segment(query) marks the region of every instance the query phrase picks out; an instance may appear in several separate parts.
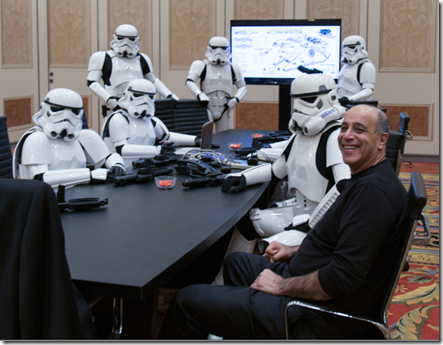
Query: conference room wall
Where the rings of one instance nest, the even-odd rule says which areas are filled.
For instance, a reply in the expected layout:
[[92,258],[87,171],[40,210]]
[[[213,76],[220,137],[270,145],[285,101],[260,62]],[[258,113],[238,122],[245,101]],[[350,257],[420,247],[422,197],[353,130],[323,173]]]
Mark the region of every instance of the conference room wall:
[[[49,89],[56,87],[69,87],[80,93],[85,101],[89,126],[99,132],[101,127],[100,102],[86,86],[87,65],[89,56],[97,50],[107,50],[116,26],[123,23],[131,23],[138,28],[141,44],[141,51],[147,53],[153,61],[154,73],[175,93],[182,99],[192,98],[184,83],[193,60],[203,59],[209,39],[215,35],[230,36],[230,19],[271,19],[342,18],[342,37],[357,33],[366,39],[370,58],[377,69],[377,81],[374,96],[387,110],[394,129],[397,125],[399,111],[405,111],[411,115],[410,129],[415,138],[406,145],[406,154],[439,155],[439,22],[437,0],[163,0],[37,0],[1,0],[1,61],[0,78],[9,82],[0,84],[0,113],[9,116],[11,142],[17,141],[23,131],[32,126],[32,116],[38,109],[39,103]],[[278,86],[249,86],[247,95],[235,110],[236,128],[278,129]]]

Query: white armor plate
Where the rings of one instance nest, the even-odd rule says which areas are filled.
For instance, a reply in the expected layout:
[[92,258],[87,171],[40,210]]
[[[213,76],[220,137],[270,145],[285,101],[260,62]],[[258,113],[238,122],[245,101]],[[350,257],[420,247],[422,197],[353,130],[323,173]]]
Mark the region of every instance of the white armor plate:
[[[288,185],[289,189],[294,195],[296,190],[300,192],[308,199],[318,204],[325,194],[326,189],[328,182],[319,172],[316,166],[316,152],[322,133],[313,136],[297,135],[294,140],[292,148],[286,163],[287,171],[292,172],[288,176]],[[311,187],[315,185],[315,189]]]
[[[84,168],[86,167],[86,157],[80,144],[77,140],[70,142],[62,140],[51,140],[42,131],[36,131],[28,136],[24,142],[21,154],[21,165],[48,164],[49,171],[50,170],[75,169]],[[43,151],[48,153],[46,157],[47,161],[45,162],[41,161],[41,159],[36,159],[36,156],[32,154],[32,152]],[[20,174],[21,174],[24,169],[20,169]],[[30,178],[23,176],[19,176],[22,178]]]
[[130,80],[139,78],[143,78],[143,74],[141,68],[140,60],[141,56],[139,55],[133,58],[128,58],[118,57],[112,50],[107,52],[111,56],[112,66],[112,73],[110,77],[110,86],[105,85],[105,89],[112,95],[120,98],[125,90],[127,85]]
[[[339,98],[346,96],[352,96],[356,94],[362,90],[362,87],[361,83],[368,83],[375,84],[375,75],[372,75],[372,68],[367,69],[370,75],[365,75],[364,67],[361,68],[360,75],[360,83],[359,83],[357,77],[358,67],[363,63],[366,68],[365,64],[372,64],[369,60],[365,60],[361,63],[353,64],[348,64],[344,65],[339,74],[338,81],[338,86],[337,90]],[[368,99],[371,97],[366,97],[362,99]]]

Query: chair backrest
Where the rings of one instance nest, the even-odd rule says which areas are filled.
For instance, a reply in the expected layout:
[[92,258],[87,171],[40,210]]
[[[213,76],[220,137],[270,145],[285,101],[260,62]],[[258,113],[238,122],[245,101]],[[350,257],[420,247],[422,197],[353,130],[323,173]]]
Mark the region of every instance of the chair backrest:
[[3,115],[0,118],[0,178],[12,178],[12,156],[10,143],[8,134],[7,125],[7,117]]
[[388,326],[387,319],[388,311],[397,285],[404,267],[411,246],[415,231],[416,226],[421,217],[422,211],[427,202],[427,197],[426,188],[422,176],[419,172],[413,172],[411,175],[411,180],[408,193],[409,197],[409,201],[408,205],[409,211],[409,217],[407,227],[408,236],[405,236],[402,245],[402,256],[397,259],[395,273],[391,277],[390,286],[390,293],[385,296],[383,314],[380,319],[384,321],[384,324]]
[[378,101],[376,100],[358,100],[354,101],[350,101],[345,107],[349,109],[357,105],[368,105],[376,107],[378,106]]
[[174,132],[174,118],[173,114],[174,100],[172,99],[156,99],[155,102],[155,117],[159,118],[166,126],[168,130]]
[[155,102],[155,116],[163,122],[170,131],[178,133],[201,136],[203,124],[207,123],[209,119],[207,107],[203,107],[198,100],[181,100],[175,101],[171,99],[157,99]]
[[406,112],[400,113],[399,132],[390,130],[389,133],[389,138],[386,147],[386,157],[393,167],[398,177],[400,170],[403,157],[408,134],[408,124],[410,120],[410,117]]
[[405,137],[405,139],[403,143],[402,144],[401,150],[401,154],[403,157],[405,146],[406,141],[410,135],[412,138],[412,135],[408,129],[408,125],[410,121],[410,115],[404,112],[401,112],[400,115],[399,128],[399,132],[403,134]]
[[194,135],[200,136],[202,131],[202,126],[209,121],[208,111],[207,107],[203,107],[198,100],[179,100],[173,110],[174,122],[175,127],[174,132],[185,134]]
[[96,335],[91,312],[86,303],[74,286],[72,282],[65,254],[64,235],[55,194],[49,185],[41,181],[21,179],[13,180],[0,179],[0,217],[2,224],[0,235],[0,277],[0,295],[2,299],[0,311],[0,339],[69,339],[92,338]]

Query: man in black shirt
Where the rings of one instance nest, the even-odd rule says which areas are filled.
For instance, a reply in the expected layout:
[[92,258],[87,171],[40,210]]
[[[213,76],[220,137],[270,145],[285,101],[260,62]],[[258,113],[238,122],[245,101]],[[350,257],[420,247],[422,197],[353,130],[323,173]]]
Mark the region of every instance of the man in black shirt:
[[[224,264],[224,286],[196,285],[180,290],[170,306],[158,339],[206,339],[209,333],[228,339],[285,339],[284,309],[287,303],[295,298],[307,299],[327,307],[338,308],[343,312],[356,315],[375,316],[378,310],[378,303],[383,297],[394,269],[393,264],[401,253],[401,241],[407,234],[407,194],[390,165],[385,159],[385,148],[388,137],[389,123],[385,114],[375,107],[360,105],[349,110],[344,118],[338,139],[344,162],[351,167],[351,179],[341,182],[341,194],[316,227],[312,229],[299,247],[288,247],[276,242],[270,243],[264,256],[234,252],[226,258]],[[345,338],[371,337],[372,328],[354,321],[299,307],[292,307],[289,312],[290,332],[291,337],[300,339]]]

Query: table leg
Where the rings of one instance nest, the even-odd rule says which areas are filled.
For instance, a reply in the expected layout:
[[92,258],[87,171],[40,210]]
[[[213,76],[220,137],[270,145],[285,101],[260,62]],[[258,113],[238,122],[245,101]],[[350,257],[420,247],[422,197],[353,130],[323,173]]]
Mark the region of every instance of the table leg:
[[114,298],[113,301],[113,326],[110,339],[120,339],[121,337],[122,332],[123,328],[123,299],[119,298]]
[[142,302],[138,301],[125,300],[124,303],[128,321],[125,321],[125,330],[123,334],[123,298],[113,298],[113,326],[110,339],[155,339],[157,330],[156,327],[158,300],[158,293],[157,291],[148,296],[146,300]]

